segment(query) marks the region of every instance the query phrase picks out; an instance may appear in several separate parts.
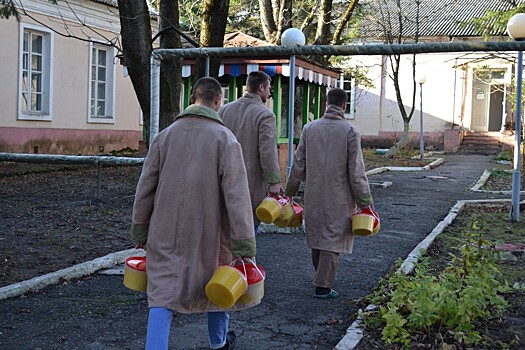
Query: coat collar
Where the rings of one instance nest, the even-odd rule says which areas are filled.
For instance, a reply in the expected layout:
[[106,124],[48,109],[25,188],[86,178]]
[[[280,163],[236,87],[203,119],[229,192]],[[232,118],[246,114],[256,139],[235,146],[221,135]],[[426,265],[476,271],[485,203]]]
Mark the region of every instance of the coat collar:
[[210,108],[205,106],[193,105],[189,105],[183,112],[178,115],[175,119],[176,120],[183,117],[190,116],[199,116],[208,118],[213,120],[223,125],[225,125],[224,124],[217,112]]
[[334,105],[328,105],[324,115],[323,114],[323,118],[334,119],[345,119],[344,116],[344,111],[341,107]]
[[249,98],[254,99],[261,103],[263,103],[261,97],[255,93],[245,92],[243,96],[245,98]]

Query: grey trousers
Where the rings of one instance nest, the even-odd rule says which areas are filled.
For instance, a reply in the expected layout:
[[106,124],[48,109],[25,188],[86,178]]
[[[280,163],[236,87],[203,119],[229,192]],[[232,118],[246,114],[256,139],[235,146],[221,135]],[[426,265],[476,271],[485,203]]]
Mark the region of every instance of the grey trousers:
[[339,259],[339,253],[332,252],[315,249],[312,249],[312,261],[315,272],[313,284],[318,287],[325,288],[331,288],[334,280]]

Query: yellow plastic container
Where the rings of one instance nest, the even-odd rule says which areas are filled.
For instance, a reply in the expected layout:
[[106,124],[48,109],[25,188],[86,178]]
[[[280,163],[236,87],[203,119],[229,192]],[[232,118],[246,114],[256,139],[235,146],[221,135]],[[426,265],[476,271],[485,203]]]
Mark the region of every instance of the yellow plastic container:
[[375,220],[374,216],[366,214],[354,214],[352,217],[352,232],[354,235],[365,236],[369,236],[373,234]]
[[267,224],[271,224],[277,219],[278,219],[282,212],[282,207],[277,199],[273,197],[266,197],[256,209],[256,216],[263,222]]
[[225,308],[230,308],[238,301],[240,297],[246,293],[248,287],[246,277],[237,269],[232,266],[227,265],[223,266],[219,266],[215,271],[205,288],[205,292],[209,300],[216,305]]
[[294,211],[294,215],[289,224],[287,225],[290,227],[298,227],[302,225],[303,221],[303,208],[299,205],[294,203],[293,206]]
[[283,208],[282,210],[282,214],[272,223],[277,226],[282,228],[284,227],[288,227],[290,223],[294,217],[295,213],[293,208],[292,203],[288,202]]
[[373,232],[372,236],[373,235],[377,234],[380,230],[380,221],[381,220],[377,219],[375,224],[374,227]]
[[248,263],[244,266],[236,266],[236,268],[242,272],[246,271],[247,280],[248,286],[246,293],[240,298],[238,302],[241,306],[244,305],[252,304],[259,301],[263,298],[264,294],[264,281],[266,277],[266,273],[260,265],[256,266],[254,262]]
[[124,274],[124,279],[123,283],[127,288],[138,291],[146,291],[147,289],[146,261],[146,257],[131,257],[127,259],[126,258]]
[[259,281],[259,282],[249,285],[246,293],[239,299],[239,303],[242,304],[251,304],[255,302],[260,301],[264,296],[264,280]]

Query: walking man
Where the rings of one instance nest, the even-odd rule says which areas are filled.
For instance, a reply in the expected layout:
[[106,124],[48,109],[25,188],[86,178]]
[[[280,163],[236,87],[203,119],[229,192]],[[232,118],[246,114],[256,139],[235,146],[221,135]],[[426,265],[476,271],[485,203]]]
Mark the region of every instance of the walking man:
[[344,118],[344,108],[348,97],[344,90],[336,88],[329,91],[327,97],[327,108],[323,117],[306,125],[303,130],[293,161],[291,172],[285,188],[286,195],[293,196],[297,191],[301,181],[305,179],[304,202],[306,241],[311,251],[313,266],[315,270],[313,283],[315,286],[314,297],[323,299],[339,297],[339,293],[332,289],[340,253],[352,253],[353,237],[351,230],[351,217],[358,207],[372,206],[373,202],[365,170],[359,132]]
[[[240,98],[223,106],[219,113],[226,126],[234,133],[242,147],[243,156],[247,172],[253,213],[257,207],[268,194],[279,194],[283,192],[278,159],[276,121],[275,116],[264,104],[271,94],[270,86],[271,78],[265,73],[261,71],[254,71],[248,75],[246,86],[247,92]],[[260,222],[254,214],[255,234]]]
[[223,124],[217,112],[222,104],[222,92],[220,84],[214,78],[201,78],[194,85],[191,97],[193,104],[177,116],[173,124],[158,134],[151,143],[137,187],[133,211],[131,236],[139,248],[147,249],[147,290],[149,310],[146,345],[147,350],[168,349],[168,339],[173,312],[186,313],[207,312],[210,349],[233,349],[236,339],[235,332],[228,332],[229,315],[226,310],[212,304],[206,297],[205,287],[218,265],[230,263],[232,258],[255,257],[256,249],[247,178],[240,145],[233,134]]

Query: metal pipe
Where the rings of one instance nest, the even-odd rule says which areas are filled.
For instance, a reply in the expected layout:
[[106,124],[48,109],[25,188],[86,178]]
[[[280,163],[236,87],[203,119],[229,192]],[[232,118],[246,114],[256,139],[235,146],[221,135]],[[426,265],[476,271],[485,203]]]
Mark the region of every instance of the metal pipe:
[[160,60],[155,59],[152,54],[151,61],[151,85],[150,89],[151,95],[150,118],[150,122],[149,145],[151,143],[159,131],[159,118],[160,102],[159,104],[160,96]]
[[295,84],[295,55],[291,55],[290,59],[289,88],[289,93],[288,116],[288,160],[287,175],[287,179],[289,178],[293,161],[293,149],[294,127],[294,106]]
[[90,164],[113,165],[123,165],[127,166],[138,165],[142,165],[144,161],[144,158],[127,157],[103,156],[79,156],[67,155],[45,154],[32,154],[8,153],[0,152],[0,161],[35,163],[64,164]]
[[458,42],[436,43],[398,44],[345,45],[319,45],[287,47],[283,46],[275,46],[210,48],[164,49],[157,49],[153,51],[152,56],[158,59],[173,57],[193,58],[210,56],[211,57],[228,57],[261,56],[274,57],[296,55],[387,55],[423,53],[456,52],[505,51],[512,51],[525,50],[525,41],[509,41],[505,42]]
[[98,161],[97,163],[97,199],[100,199],[101,195],[101,165]]
[[210,75],[210,58],[211,57],[207,56],[205,58],[205,77],[209,77]]
[[511,221],[519,221],[520,213],[520,153],[521,131],[522,95],[522,81],[523,59],[523,51],[518,51],[517,71],[516,102],[515,138],[514,159],[513,163],[514,165],[514,169],[512,179],[512,193],[510,217]]
[[420,143],[419,141],[420,147],[420,159],[423,160],[424,158],[424,148],[423,129],[423,115],[422,90],[422,83],[418,84],[420,85]]

